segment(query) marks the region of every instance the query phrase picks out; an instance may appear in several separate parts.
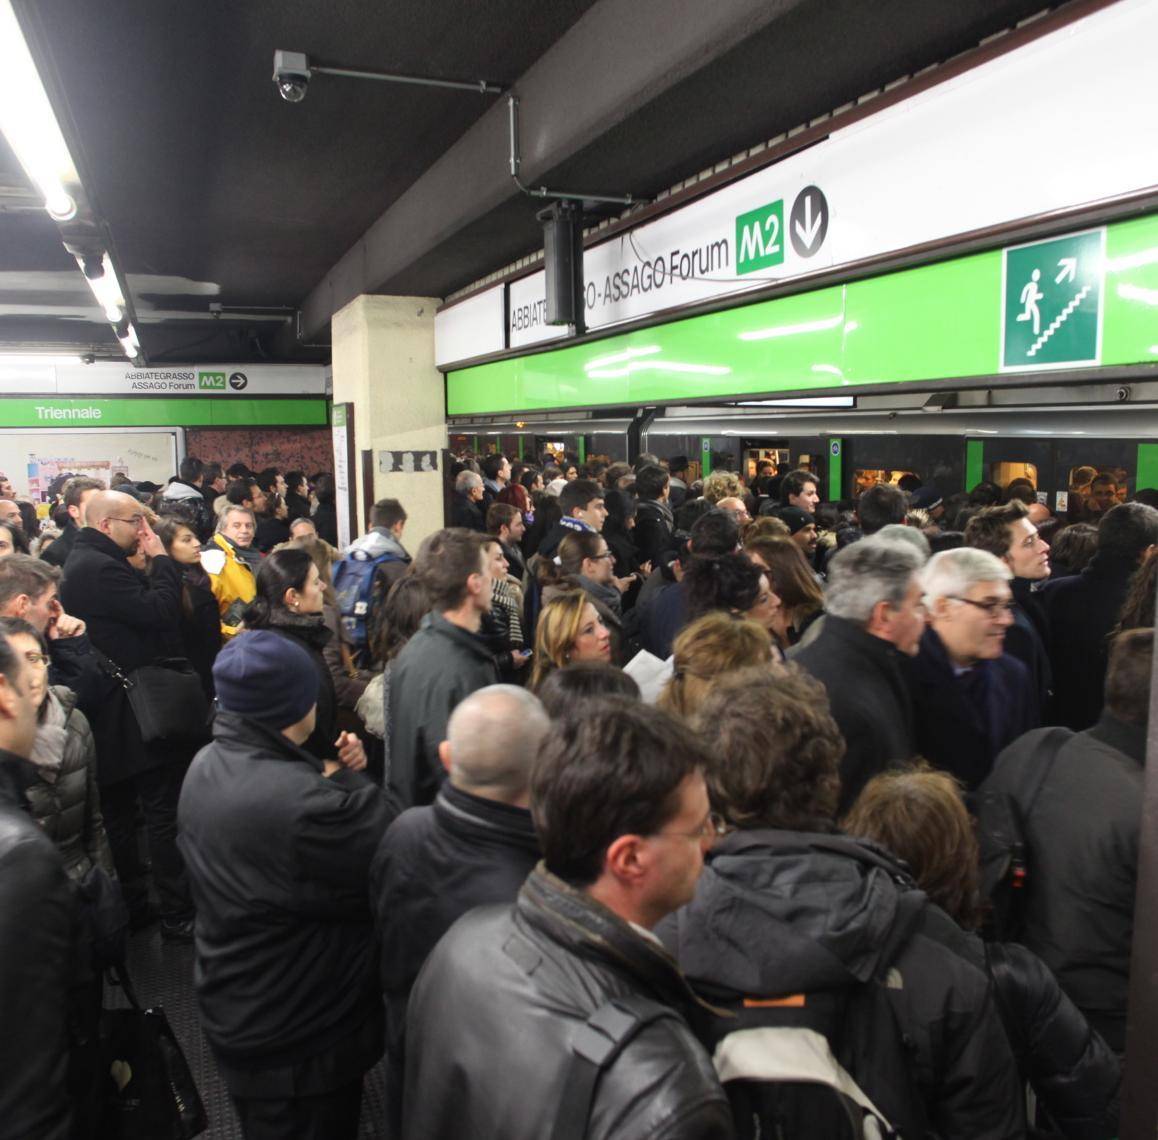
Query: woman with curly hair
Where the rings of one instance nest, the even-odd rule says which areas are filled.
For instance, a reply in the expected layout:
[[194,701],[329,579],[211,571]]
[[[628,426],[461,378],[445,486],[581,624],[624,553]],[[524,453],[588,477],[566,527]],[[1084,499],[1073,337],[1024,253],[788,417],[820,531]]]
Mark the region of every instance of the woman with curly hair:
[[[974,958],[988,971],[996,990],[1000,1014],[1023,1080],[1028,1081],[1048,1119],[1036,1122],[1043,1132],[1077,1138],[1116,1137],[1120,1069],[1117,1058],[1061,988],[1046,964],[1026,948],[1012,943],[981,944],[975,936],[970,940]],[[843,823],[848,834],[872,840],[904,860],[922,890],[967,932],[980,926],[978,845],[958,782],[946,772],[919,769],[888,772],[870,779]]]
[[769,577],[746,553],[734,553],[715,557],[696,557],[692,559],[684,576],[688,617],[693,620],[707,613],[721,611],[751,619],[769,632],[781,652],[783,648],[786,629],[782,615],[781,599],[770,584]]
[[695,714],[713,684],[736,671],[757,666],[771,666],[777,658],[768,630],[755,622],[718,610],[706,614],[685,627],[675,639],[672,660],[673,674],[658,697],[658,706],[687,719]]

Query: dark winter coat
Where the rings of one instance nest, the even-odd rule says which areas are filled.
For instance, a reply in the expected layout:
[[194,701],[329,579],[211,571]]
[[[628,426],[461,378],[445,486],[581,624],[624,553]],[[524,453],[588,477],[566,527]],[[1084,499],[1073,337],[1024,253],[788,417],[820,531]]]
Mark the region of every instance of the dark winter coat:
[[389,771],[389,784],[404,807],[431,803],[446,774],[438,757],[438,746],[446,736],[447,722],[455,706],[473,692],[499,680],[490,646],[479,636],[452,624],[439,613],[430,613],[392,664],[387,708]]
[[619,520],[609,517],[605,520],[602,534],[614,558],[614,574],[618,577],[627,577],[639,571],[642,560],[633,537],[635,531],[626,529]]
[[311,512],[309,498],[301,496],[291,491],[286,491],[285,502],[287,510],[287,523],[292,524],[297,518],[311,518]]
[[[229,712],[220,712],[214,722],[214,741],[199,752],[186,776],[179,803],[179,845],[187,867],[196,908],[195,978],[202,1028],[235,1091],[246,1074],[243,1095],[259,1095],[260,1071],[287,1069],[312,1057],[344,1055],[346,1072],[333,1077],[342,1085],[373,1066],[380,1052],[380,1015],[368,881],[370,860],[395,811],[386,795],[362,776],[345,769],[324,779],[321,761],[271,728]],[[287,1095],[282,1087],[264,1093],[266,1097]]]
[[268,554],[275,546],[290,541],[290,532],[288,522],[277,518],[276,515],[263,514],[257,516],[253,546],[263,554]]
[[827,615],[822,632],[809,644],[790,654],[791,660],[826,685],[832,715],[847,743],[840,770],[841,784],[840,814],[848,810],[870,778],[896,764],[907,762],[915,755],[912,700],[901,669],[902,654],[891,644],[867,632],[848,619]]
[[1047,634],[1048,626],[1040,600],[1040,592],[1031,591],[1032,582],[1025,579],[1013,579],[1010,583],[1014,599],[1014,623],[1005,631],[1004,653],[1021,661],[1028,670],[1033,688],[1038,698],[1041,718],[1045,717],[1048,711],[1052,686],[1052,669],[1047,648]]
[[180,517],[184,517],[190,521],[199,539],[203,542],[207,542],[214,532],[216,522],[211,503],[207,503],[202,490],[199,486],[174,478],[161,494],[161,509],[168,507],[176,507]]
[[69,1140],[71,1111],[66,1086],[68,1062],[68,995],[73,973],[78,919],[75,899],[60,854],[29,814],[23,787],[28,778],[28,762],[0,749],[0,1027],[0,1132],[4,1137]]
[[272,611],[268,621],[263,627],[304,649],[313,663],[318,680],[318,698],[315,729],[302,747],[320,760],[334,759],[336,755],[335,741],[338,735],[338,708],[334,682],[322,652],[332,637],[321,614],[296,614],[279,607]]
[[671,507],[667,503],[656,500],[647,500],[639,502],[633,539],[641,561],[646,562],[650,561],[654,567],[660,565],[662,556],[671,545],[671,539],[674,528],[674,519]]
[[1019,944],[990,943],[986,948],[988,969],[994,984],[998,1008],[1020,1072],[1063,1134],[1076,1140],[1111,1140],[1118,1135],[1119,1097],[1122,1073],[1119,1060],[1060,987],[1054,976],[1042,960]]
[[76,708],[75,694],[65,687],[54,687],[53,691],[65,714],[63,746],[55,758],[56,764],[32,764],[36,777],[27,785],[26,791],[33,816],[60,853],[69,879],[80,881],[94,865],[115,876],[112,858],[104,828],[97,782],[97,762],[91,728],[83,713]]
[[[1115,1052],[1124,1052],[1130,954],[1132,943],[1146,731],[1104,713],[1096,726],[1065,740],[1052,758],[1042,757],[1037,744],[1044,730],[1027,734],[1003,751],[982,791],[1008,793],[1025,813],[1042,764],[1050,765],[1023,826],[1028,845],[1023,942],[1051,968],[1063,989]],[[987,828],[984,807],[979,822]]]
[[485,519],[480,505],[459,492],[454,492],[449,526],[463,528],[479,532],[485,532]]
[[[476,909],[456,923],[433,951],[413,991],[407,1026],[403,1140],[458,1140],[466,1136],[534,1140],[550,1135],[570,1069],[573,1037],[589,1016],[612,997],[641,995],[684,1013],[695,1001],[670,957],[607,909],[538,868],[528,877],[516,904]],[[681,1018],[664,1017],[645,1026],[599,1077],[586,1133],[588,1140],[725,1140],[733,1135],[730,1108],[709,1059]]]
[[[180,566],[165,555],[154,558],[148,578],[142,576],[128,563],[126,555],[107,535],[88,527],[83,528],[66,563],[60,594],[66,612],[85,621],[91,644],[127,673],[158,659],[183,656],[180,632],[182,575]],[[173,753],[145,747],[123,688],[112,684],[106,692],[106,701],[91,721],[98,754],[98,776],[102,785],[111,784],[174,760]]]
[[913,700],[916,752],[936,767],[952,773],[971,791],[986,778],[999,751],[1041,721],[1036,695],[1024,664],[1008,655],[981,662],[960,676],[956,676],[941,640],[931,627],[922,636],[918,655],[901,662]]
[[339,546],[338,534],[337,513],[335,502],[319,503],[313,516],[316,531],[318,535],[332,546]]
[[107,672],[101,668],[88,635],[86,633],[66,638],[49,638],[48,643],[50,660],[49,671],[49,684],[67,686],[76,695],[78,707],[91,722],[99,715],[105,703],[111,683]]
[[1081,574],[1052,581],[1039,593],[1049,624],[1049,648],[1053,678],[1053,722],[1080,731],[1095,725],[1102,710],[1105,678],[1108,661],[1108,636],[1116,624],[1136,565],[1109,557],[1100,551]]
[[[641,647],[663,660],[671,655],[674,639],[688,622],[687,591],[683,583],[672,581],[664,584],[645,600],[642,594],[635,609],[639,640]],[[657,575],[663,576],[664,570],[653,571],[652,579]]]
[[213,593],[209,575],[198,565],[183,568],[183,593],[180,620],[180,632],[184,653],[200,676],[205,694],[211,698],[215,692],[212,674],[213,665],[222,646],[222,636],[220,614],[217,600]]
[[72,519],[63,528],[60,534],[39,556],[42,561],[58,567],[63,567],[81,530]]
[[541,856],[529,810],[474,796],[445,781],[431,805],[406,810],[386,831],[371,867],[371,896],[381,947],[380,974],[386,1005],[386,1041],[394,1088],[401,1089],[406,1010],[412,987],[427,957],[447,930],[463,915],[477,906],[514,902],[523,883]]
[[[899,1027],[911,1047],[913,1074],[931,1131],[945,1140],[1022,1137],[1018,1080],[985,973],[936,937],[937,927],[926,925],[927,901],[899,866],[854,840],[839,836],[769,830],[737,831],[718,842],[709,855],[693,901],[662,924],[658,932],[673,951],[692,986],[760,999],[837,988],[899,974],[900,985],[890,981],[885,990]],[[865,1091],[884,1111],[897,1090],[865,1086]]]

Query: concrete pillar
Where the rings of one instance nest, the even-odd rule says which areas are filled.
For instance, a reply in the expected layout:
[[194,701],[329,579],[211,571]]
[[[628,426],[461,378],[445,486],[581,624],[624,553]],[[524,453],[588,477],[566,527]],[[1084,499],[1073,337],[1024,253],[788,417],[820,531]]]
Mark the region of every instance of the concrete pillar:
[[[333,401],[354,404],[356,461],[351,480],[357,496],[358,533],[364,533],[368,508],[376,500],[387,497],[399,499],[409,515],[403,541],[412,555],[423,537],[444,525],[442,451],[447,445],[444,381],[434,364],[434,314],[438,298],[360,295],[335,314],[332,321]],[[437,451],[439,471],[383,474],[378,468],[381,451]],[[373,499],[366,503],[362,492],[361,451],[373,449]]]

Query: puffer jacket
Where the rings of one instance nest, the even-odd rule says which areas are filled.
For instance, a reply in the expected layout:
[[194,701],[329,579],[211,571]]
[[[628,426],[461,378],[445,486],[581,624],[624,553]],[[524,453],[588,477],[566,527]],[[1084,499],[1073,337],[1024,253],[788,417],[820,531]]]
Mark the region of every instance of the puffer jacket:
[[[899,865],[878,849],[843,836],[762,829],[736,832],[718,842],[708,857],[693,900],[656,929],[675,954],[691,985],[708,993],[760,999],[830,990],[887,979],[885,993],[911,1056],[911,1072],[930,1132],[945,1140],[1011,1140],[1024,1134],[1017,1070],[991,995],[988,977],[952,943],[967,936],[930,904]],[[889,1119],[914,1113],[895,1088],[873,1086],[871,1073],[856,1079]],[[927,923],[929,911],[950,927],[955,939],[938,938],[940,925]]]
[[63,747],[51,757],[34,756],[35,779],[26,789],[33,816],[60,852],[69,878],[74,881],[80,881],[95,864],[111,875],[115,874],[111,854],[103,824],[97,780],[97,763],[92,731],[84,715],[76,706],[76,695],[63,686],[52,686],[50,700],[58,701],[65,717]]
[[1072,1140],[1109,1140],[1118,1135],[1119,1098],[1122,1072],[1119,1060],[1063,991],[1046,965],[1035,955],[1020,945],[995,943],[985,948],[1002,1020],[1019,1069],[1061,1133]]
[[212,591],[217,601],[221,618],[221,630],[223,639],[228,640],[240,632],[241,614],[246,606],[254,599],[256,592],[255,576],[248,563],[239,557],[235,547],[221,535],[216,535],[202,552],[201,566],[209,574]]
[[599,1077],[585,1135],[590,1140],[724,1140],[733,1136],[730,1108],[707,1055],[682,1017],[697,1002],[668,954],[606,908],[552,876],[540,865],[527,879],[514,906],[503,904],[475,909],[458,921],[438,944],[419,977],[410,1002],[407,1021],[403,1140],[460,1140],[461,1136],[533,1140],[549,1135],[571,1069],[572,1041],[591,1014],[611,998],[641,995],[675,1009],[681,1016],[660,1018],[641,1029]]
[[66,1086],[68,1063],[68,996],[74,960],[77,925],[76,903],[58,853],[29,815],[22,787],[27,778],[27,761],[0,749],[0,1027],[0,1136],[7,1140],[34,1137],[38,1140],[68,1140],[70,1132],[70,1104]]

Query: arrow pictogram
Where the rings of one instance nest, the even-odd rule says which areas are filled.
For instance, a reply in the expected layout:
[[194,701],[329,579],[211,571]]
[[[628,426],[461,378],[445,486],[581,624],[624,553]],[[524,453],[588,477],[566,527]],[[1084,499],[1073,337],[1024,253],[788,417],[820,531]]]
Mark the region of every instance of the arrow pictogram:
[[1074,281],[1076,277],[1077,265],[1077,259],[1072,257],[1060,259],[1057,264],[1060,268],[1060,271],[1055,278],[1055,283],[1059,284],[1067,280]]

